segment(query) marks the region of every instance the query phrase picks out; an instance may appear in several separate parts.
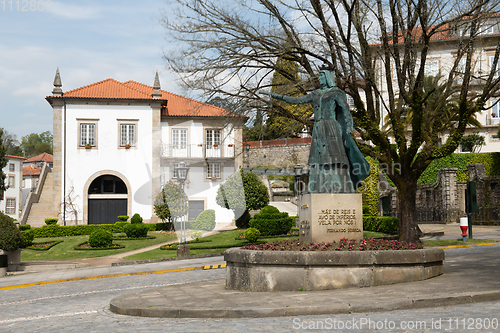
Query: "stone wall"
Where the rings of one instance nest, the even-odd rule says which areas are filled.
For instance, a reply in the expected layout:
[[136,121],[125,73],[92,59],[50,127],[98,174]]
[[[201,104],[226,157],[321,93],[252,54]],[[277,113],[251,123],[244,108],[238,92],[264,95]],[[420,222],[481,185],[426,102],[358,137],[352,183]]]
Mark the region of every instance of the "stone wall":
[[[447,223],[458,222],[460,217],[466,217],[465,196],[465,191],[467,187],[467,182],[461,181],[457,181],[456,176],[457,168],[444,168],[439,170],[437,182],[433,184],[420,185],[417,190],[416,197],[416,208],[415,217],[418,223]],[[468,164],[469,180],[476,181],[478,212],[472,215],[473,224],[500,225],[500,176],[492,177],[486,177],[485,164]],[[389,186],[385,178],[379,181],[379,186],[385,185],[385,190],[380,192],[380,207],[379,211],[386,215],[397,216],[398,209],[397,194],[397,190]]]
[[308,160],[310,145],[310,138],[305,138],[303,139],[286,139],[248,142],[244,143],[244,159],[243,166],[251,168],[254,167],[274,167],[289,166],[299,164],[306,165]]

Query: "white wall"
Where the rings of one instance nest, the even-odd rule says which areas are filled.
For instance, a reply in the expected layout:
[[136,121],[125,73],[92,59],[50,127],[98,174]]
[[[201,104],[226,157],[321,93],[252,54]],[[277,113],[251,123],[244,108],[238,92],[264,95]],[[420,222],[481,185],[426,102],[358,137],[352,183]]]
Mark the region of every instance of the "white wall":
[[[6,175],[5,180],[5,186],[9,185],[9,176],[14,176],[14,186],[8,188],[4,193],[4,200],[0,201],[0,211],[13,218],[17,220],[20,216],[20,212],[22,208],[22,169],[23,165],[22,163],[23,159],[12,158],[8,158],[8,163],[3,169],[3,173]],[[6,205],[7,199],[15,199],[15,211],[12,215],[11,213],[7,214],[6,211]],[[9,165],[14,164],[15,171],[9,171]]]
[[[146,221],[152,217],[152,185],[151,181],[152,175],[152,109],[148,106],[131,106],[85,105],[67,105],[66,112],[67,125],[66,140],[66,194],[73,186],[75,190],[75,196],[74,201],[82,213],[84,206],[83,198],[85,185],[90,178],[100,172],[111,170],[123,175],[125,183],[129,182],[132,190],[132,210],[130,214],[139,213]],[[97,149],[86,149],[79,147],[79,128],[78,121],[97,119]],[[118,120],[133,120],[137,122],[136,135],[136,147],[125,149],[119,147],[119,129]]]

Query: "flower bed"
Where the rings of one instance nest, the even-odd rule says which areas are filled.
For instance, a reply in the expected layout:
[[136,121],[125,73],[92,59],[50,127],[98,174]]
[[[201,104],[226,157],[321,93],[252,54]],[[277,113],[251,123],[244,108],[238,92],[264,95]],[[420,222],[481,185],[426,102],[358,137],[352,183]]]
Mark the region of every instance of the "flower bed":
[[287,240],[270,243],[243,246],[242,249],[252,250],[275,251],[372,251],[395,250],[409,250],[422,249],[424,246],[399,241],[379,239],[369,239],[365,238],[359,242],[352,240],[340,239],[339,243],[333,242],[312,244],[310,243],[305,244],[300,242],[299,240]]
[[74,250],[101,250],[120,249],[125,248],[125,246],[124,245],[116,244],[112,244],[112,246],[110,247],[91,247],[89,243],[88,242],[84,242],[74,247]]
[[393,241],[364,239],[359,243],[344,240],[337,244],[301,244],[297,241],[280,241],[272,243],[257,245],[250,245],[243,248],[232,248],[224,251],[224,259],[227,263],[226,270],[226,289],[252,291],[286,291],[309,290],[324,290],[354,287],[366,287],[424,280],[443,274],[444,250],[435,248],[418,248],[412,245]]
[[26,248],[29,249],[39,251],[44,251],[48,250],[54,246],[63,242],[63,240],[60,240],[56,241],[50,241],[46,242],[34,243],[30,246]]

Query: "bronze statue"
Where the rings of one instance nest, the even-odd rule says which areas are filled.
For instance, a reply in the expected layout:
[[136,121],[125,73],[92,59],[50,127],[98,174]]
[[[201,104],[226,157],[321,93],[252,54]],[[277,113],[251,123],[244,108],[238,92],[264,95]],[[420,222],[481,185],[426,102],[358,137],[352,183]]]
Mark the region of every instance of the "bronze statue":
[[370,173],[370,166],[359,150],[351,135],[353,128],[353,121],[347,101],[346,94],[335,85],[334,76],[330,70],[322,69],[319,75],[321,88],[313,91],[309,94],[299,97],[286,96],[260,90],[259,93],[269,95],[273,98],[280,99],[290,104],[299,104],[312,103],[314,111],[314,124],[308,161],[309,171],[308,193],[352,193]]

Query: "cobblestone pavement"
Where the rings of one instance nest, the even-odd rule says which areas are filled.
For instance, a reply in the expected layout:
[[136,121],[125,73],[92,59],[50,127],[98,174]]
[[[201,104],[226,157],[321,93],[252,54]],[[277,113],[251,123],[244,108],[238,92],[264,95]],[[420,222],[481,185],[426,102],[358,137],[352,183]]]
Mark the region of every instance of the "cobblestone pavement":
[[[44,285],[0,291],[0,332],[192,332],[300,332],[304,331],[359,332],[500,332],[500,302],[480,303],[456,306],[374,313],[269,318],[227,319],[165,319],[136,317],[117,315],[109,311],[109,301],[117,296],[148,288],[224,277],[225,269],[204,270],[135,276],[128,276],[78,281]],[[446,250],[447,258],[459,258],[467,253],[492,252],[494,247],[482,247],[478,248]]]

